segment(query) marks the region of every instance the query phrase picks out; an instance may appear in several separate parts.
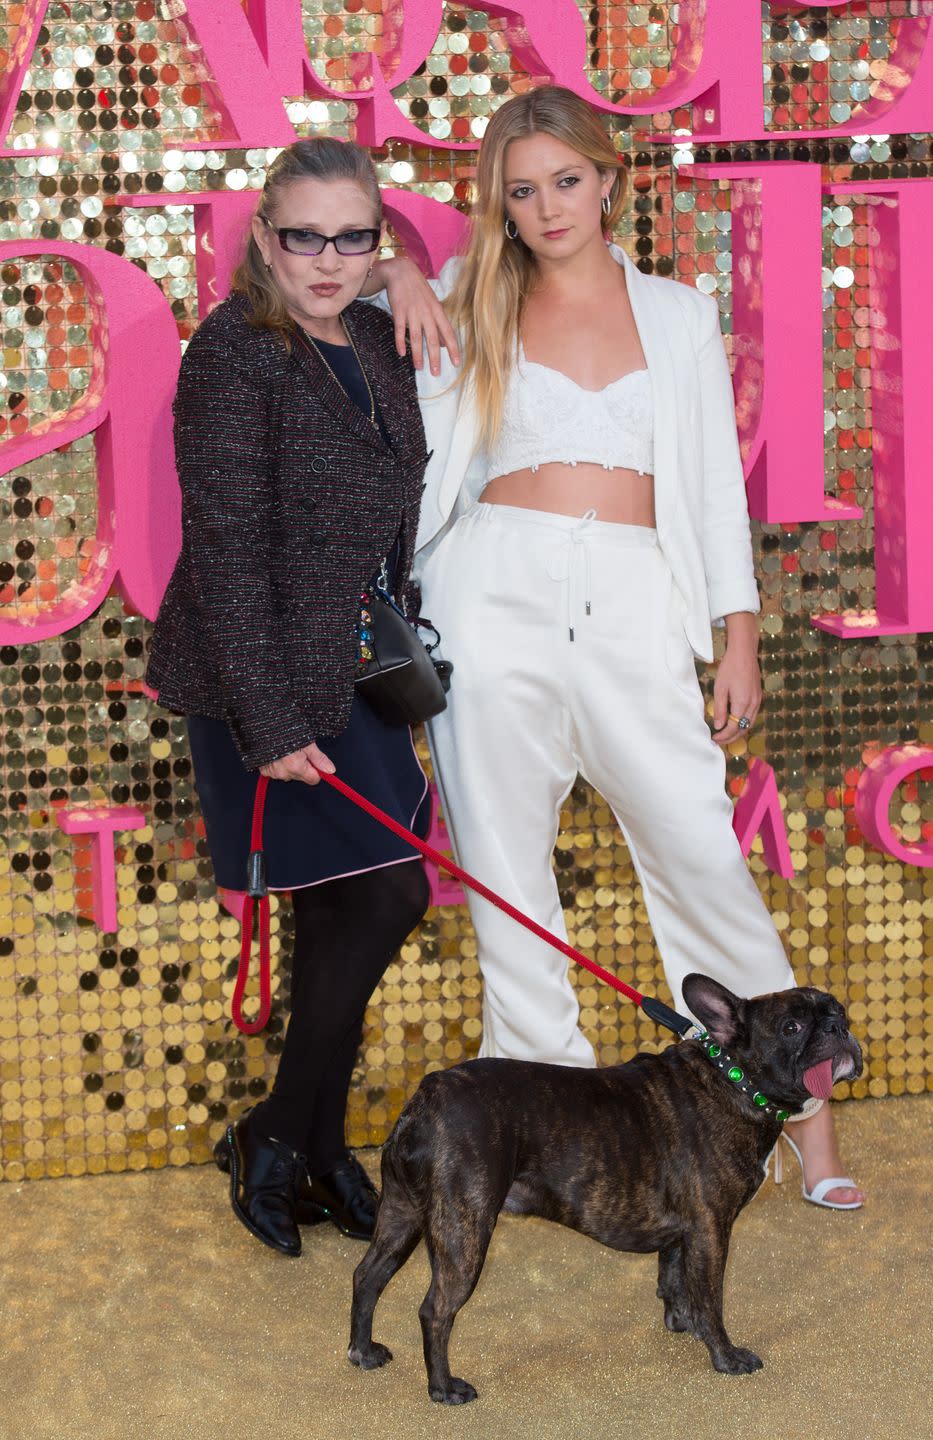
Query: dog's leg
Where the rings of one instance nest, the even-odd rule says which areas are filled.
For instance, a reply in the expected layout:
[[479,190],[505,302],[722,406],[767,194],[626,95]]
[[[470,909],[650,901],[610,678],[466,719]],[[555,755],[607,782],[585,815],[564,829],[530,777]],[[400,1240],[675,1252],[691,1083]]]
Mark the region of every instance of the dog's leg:
[[419,1310],[430,1399],[455,1406],[476,1399],[476,1389],[464,1380],[451,1375],[448,1354],[449,1340],[456,1315],[472,1294],[482,1269],[495,1221],[495,1211],[487,1218],[471,1209],[476,1200],[464,1200],[454,1208],[438,1207],[432,1214],[426,1240],[432,1267],[431,1285]]
[[694,1333],[694,1324],[685,1290],[685,1286],[682,1245],[679,1241],[659,1250],[657,1296],[664,1301],[664,1322],[669,1331]]
[[697,1217],[696,1222],[684,1236],[683,1247],[684,1291],[693,1321],[691,1328],[696,1337],[706,1343],[714,1369],[727,1374],[746,1374],[762,1368],[762,1360],[752,1350],[732,1345],[723,1324],[723,1282],[731,1225],[724,1230],[710,1217]]
[[384,1188],[380,1202],[374,1235],[367,1253],[354,1272],[350,1343],[348,1351],[348,1360],[364,1369],[379,1368],[392,1359],[392,1351],[372,1339],[372,1324],[375,1307],[386,1285],[411,1255],[421,1237],[422,1229],[421,1220],[408,1199],[391,1186]]

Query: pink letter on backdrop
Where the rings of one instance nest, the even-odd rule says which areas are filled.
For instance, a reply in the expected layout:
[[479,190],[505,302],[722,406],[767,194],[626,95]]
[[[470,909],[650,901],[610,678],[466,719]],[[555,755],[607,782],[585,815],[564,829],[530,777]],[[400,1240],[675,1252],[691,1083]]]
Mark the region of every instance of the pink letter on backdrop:
[[452,205],[445,204],[417,192],[385,187],[382,191],[386,218],[391,222],[403,243],[408,255],[429,275],[436,276],[444,262],[456,252],[468,228],[467,218]]
[[180,361],[177,327],[169,305],[157,284],[132,263],[99,247],[63,242],[0,242],[0,264],[47,256],[72,264],[86,288],[93,341],[94,369],[86,395],[62,418],[42,419],[23,435],[0,442],[0,475],[94,431],[97,456],[98,488],[98,528],[85,571],[51,608],[21,607],[0,621],[0,644],[20,644],[57,636],[83,621],[101,604],[115,580],[126,603],[147,618],[154,619],[180,545],[179,493],[174,468],[170,409]]
[[933,488],[930,478],[933,449],[933,282],[929,263],[933,230],[933,182],[916,179],[873,183],[855,182],[829,188],[832,195],[871,195],[871,224],[874,231],[869,248],[872,344],[872,428],[876,593],[875,610],[815,617],[814,624],[844,638],[933,631]]
[[[470,132],[453,141],[428,136],[403,115],[392,94],[427,58],[441,24],[441,0],[389,0],[384,12],[384,43],[380,57],[366,51],[353,58],[353,89],[339,92],[320,79],[309,62],[301,23],[300,0],[249,0],[250,31],[237,0],[185,0],[187,16],[215,82],[216,103],[243,144],[285,144],[294,137],[278,97],[306,94],[345,99],[358,105],[358,135],[363,144],[379,147],[391,138],[444,148],[479,144]],[[506,38],[516,59],[531,77],[566,85],[599,109],[616,114],[651,114],[693,104],[697,107],[696,136],[708,142],[768,138],[763,123],[761,16],[755,0],[680,0],[678,38],[667,81],[643,98],[616,105],[594,89],[587,77],[587,32],[576,0],[477,0],[477,7],[506,20]],[[933,55],[929,18],[904,17],[875,97],[857,106],[850,120],[827,131],[788,132],[811,135],[863,133],[866,129],[904,132],[928,130],[933,86]],[[822,0],[823,8],[838,8],[850,0]],[[918,0],[923,17],[930,14],[933,0]],[[256,113],[247,139],[251,102]]]
[[248,16],[278,92],[286,97],[303,95],[348,101],[357,105],[357,139],[368,147],[380,147],[390,138],[438,148],[457,146],[459,142],[434,138],[418,128],[400,110],[389,87],[403,85],[428,58],[442,21],[442,0],[388,0],[383,9],[383,40],[378,57],[373,51],[355,52],[349,59],[354,88],[344,90],[331,86],[317,74],[310,60],[303,32],[300,0],[249,0]]
[[[624,103],[612,103],[594,88],[587,77],[588,36],[577,0],[476,0],[476,8],[506,20],[505,37],[516,60],[532,78],[565,85],[605,113],[650,115],[694,104],[697,116],[694,134],[708,143],[774,137],[764,127],[762,72],[763,56],[761,15],[755,0],[682,0],[678,8],[678,35],[667,80],[640,99],[634,91]],[[355,56],[353,91],[336,91],[321,81],[308,61],[301,25],[299,0],[250,0],[249,15],[281,94],[339,96],[358,104],[359,139],[374,147],[393,137],[445,148],[458,142],[426,137],[400,112],[389,88],[407,81],[430,52],[442,19],[441,0],[391,0],[384,10],[384,43],[380,57],[365,52]],[[928,130],[933,106],[933,46],[929,31],[933,0],[918,0],[919,13],[902,19],[874,98],[856,105],[850,120],[824,131],[788,132],[807,136],[864,133],[865,129],[903,132]],[[824,8],[839,9],[851,0],[817,0]],[[461,138],[465,147],[479,143],[468,133]],[[671,142],[669,134],[651,137]]]
[[744,163],[695,166],[695,175],[732,181],[734,387],[751,517],[772,523],[857,518],[863,511],[824,495],[824,403],[822,346],[821,235],[822,197],[819,166],[774,161],[764,166]]
[[286,146],[298,138],[285,113],[281,92],[264,59],[239,0],[183,0],[183,7],[174,6],[173,20],[189,33],[203,52],[206,73],[204,85],[221,115],[228,135],[224,140],[189,144],[186,148],[201,149],[233,148],[240,146]]
[[[823,130],[793,131],[794,136],[829,136],[862,134],[927,132],[933,122],[933,0],[915,0],[910,15],[899,17],[897,34],[884,60],[884,68],[871,98],[854,104],[851,117],[838,126]],[[807,0],[810,8],[840,9],[850,7],[850,0]],[[872,12],[872,7],[860,7],[856,13]],[[743,0],[727,0],[730,4],[741,5]],[[886,9],[877,13],[884,16]]]
[[933,747],[914,743],[886,748],[867,765],[860,776],[856,787],[855,810],[858,824],[867,840],[877,848],[908,864],[921,867],[933,867],[933,837],[915,842],[907,842],[893,829],[889,817],[890,806],[895,791],[902,782],[924,770],[931,772],[925,778],[933,780]]
[[221,887],[217,887],[217,898],[225,909],[241,923],[243,919],[246,897],[245,892],[234,891]]
[[249,221],[258,206],[259,194],[252,190],[242,192],[224,191],[193,193],[184,192],[169,200],[162,194],[121,197],[119,204],[137,208],[154,207],[164,208],[168,204],[193,205],[195,219],[195,252],[198,317],[201,321],[228,295],[233,273],[242,256]]
[[771,871],[789,879],[795,874],[776,782],[772,767],[756,757],[750,760],[747,781],[734,807],[733,828],[745,856],[749,855],[755,835],[761,833],[765,861]]
[[148,823],[139,807],[119,807],[101,806],[64,808],[56,811],[56,820],[59,827],[65,834],[90,838],[92,862],[93,919],[99,929],[110,934],[118,929],[117,920],[114,833],[141,829]]
[[[431,906],[450,905],[458,905],[466,903],[466,898],[459,881],[451,877],[433,862],[425,859],[424,864],[430,884],[430,902]],[[431,821],[427,842],[436,849],[445,852],[450,849],[450,842],[446,827],[440,815],[438,807],[438,792],[435,784],[432,780],[430,787],[431,807]]]
[[[320,80],[309,61],[301,23],[300,0],[250,0],[248,21],[239,0],[186,0],[172,17],[202,48],[208,73],[203,81],[229,133],[225,140],[209,142],[212,148],[242,145],[287,145],[296,135],[285,114],[282,97],[308,93],[356,102],[361,143],[378,147],[391,137],[442,148],[479,143],[470,133],[449,141],[427,136],[402,114],[389,88],[407,81],[428,55],[441,24],[441,0],[389,0],[384,9],[381,54],[363,52],[352,58],[354,88],[342,93]],[[587,76],[587,32],[576,0],[477,0],[478,7],[506,20],[506,37],[518,63],[533,77],[566,85],[602,111],[621,114],[651,114],[695,104],[697,119],[693,133],[699,140],[728,142],[770,137],[763,125],[761,17],[754,0],[680,0],[677,42],[667,80],[643,98],[616,105],[594,89]],[[850,119],[830,129],[782,132],[782,137],[928,131],[933,107],[933,0],[915,0],[914,14],[902,17],[873,98],[855,105]],[[25,0],[5,78],[0,76],[0,141],[6,134],[49,0]],[[814,0],[814,6],[839,9],[851,0]],[[668,133],[650,138],[669,143]]]
[[58,150],[47,148],[14,149],[6,150],[2,148],[11,126],[26,73],[31,61],[50,0],[23,0],[18,23],[8,19],[7,24],[16,24],[6,69],[0,72],[0,158],[32,156],[62,153]]
[[[587,76],[588,54],[587,33],[581,12],[574,0],[478,0],[477,7],[507,18],[506,37],[516,59],[531,76],[543,76],[569,88],[603,112],[615,114],[653,114],[695,104],[699,113],[695,133],[706,141],[746,138],[762,128],[762,50],[760,10],[746,0],[682,0],[678,8],[678,35],[667,80],[640,99],[633,91],[624,103],[612,103],[593,88]],[[652,137],[671,143],[670,133]]]

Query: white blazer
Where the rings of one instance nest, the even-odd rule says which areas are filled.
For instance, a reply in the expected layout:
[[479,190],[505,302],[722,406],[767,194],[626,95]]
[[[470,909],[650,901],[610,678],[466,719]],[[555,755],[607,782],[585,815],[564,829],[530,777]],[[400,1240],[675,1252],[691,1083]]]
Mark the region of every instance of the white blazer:
[[[737,436],[732,385],[715,301],[686,284],[643,274],[620,248],[611,245],[612,257],[624,268],[629,297],[651,381],[653,398],[655,511],[659,545],[668,562],[683,603],[685,633],[695,653],[707,662],[713,658],[711,625],[731,612],[760,610],[754,572],[745,486]],[[427,468],[415,557],[414,574],[457,518],[478,498],[486,482],[485,456],[478,447],[476,407],[472,389],[456,385],[457,370],[443,349],[440,375],[434,378],[424,366],[417,379],[430,460]],[[450,293],[462,261],[456,257],[446,263],[432,287],[442,300]]]

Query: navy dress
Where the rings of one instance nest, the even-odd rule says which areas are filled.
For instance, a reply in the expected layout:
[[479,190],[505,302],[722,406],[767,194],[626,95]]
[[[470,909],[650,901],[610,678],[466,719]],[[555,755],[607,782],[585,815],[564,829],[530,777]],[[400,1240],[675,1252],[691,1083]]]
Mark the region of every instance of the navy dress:
[[[324,782],[312,787],[300,781],[271,781],[267,792],[263,840],[269,889],[295,889],[417,858],[419,853]],[[340,735],[316,737],[316,743],[333,762],[338,776],[422,839],[430,824],[430,800],[427,781],[416,755],[410,729],[386,725],[359,696],[354,696],[350,720]],[[187,724],[195,778],[217,885],[233,891],[245,890],[252,815],[258,772],[245,769],[226,723],[214,718],[190,715]],[[369,416],[370,394],[352,348],[317,342],[325,358],[350,398]],[[392,585],[395,551],[387,564]],[[377,413],[383,436],[388,437]]]

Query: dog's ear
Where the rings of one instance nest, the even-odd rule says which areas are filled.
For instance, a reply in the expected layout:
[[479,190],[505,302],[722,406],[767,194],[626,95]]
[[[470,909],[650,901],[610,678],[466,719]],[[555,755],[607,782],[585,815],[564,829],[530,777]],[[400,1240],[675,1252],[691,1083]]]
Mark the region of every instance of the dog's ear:
[[710,977],[697,973],[692,973],[685,978],[682,987],[685,1000],[690,1010],[717,1041],[725,1046],[732,1043],[743,1024],[745,1003],[721,984]]

